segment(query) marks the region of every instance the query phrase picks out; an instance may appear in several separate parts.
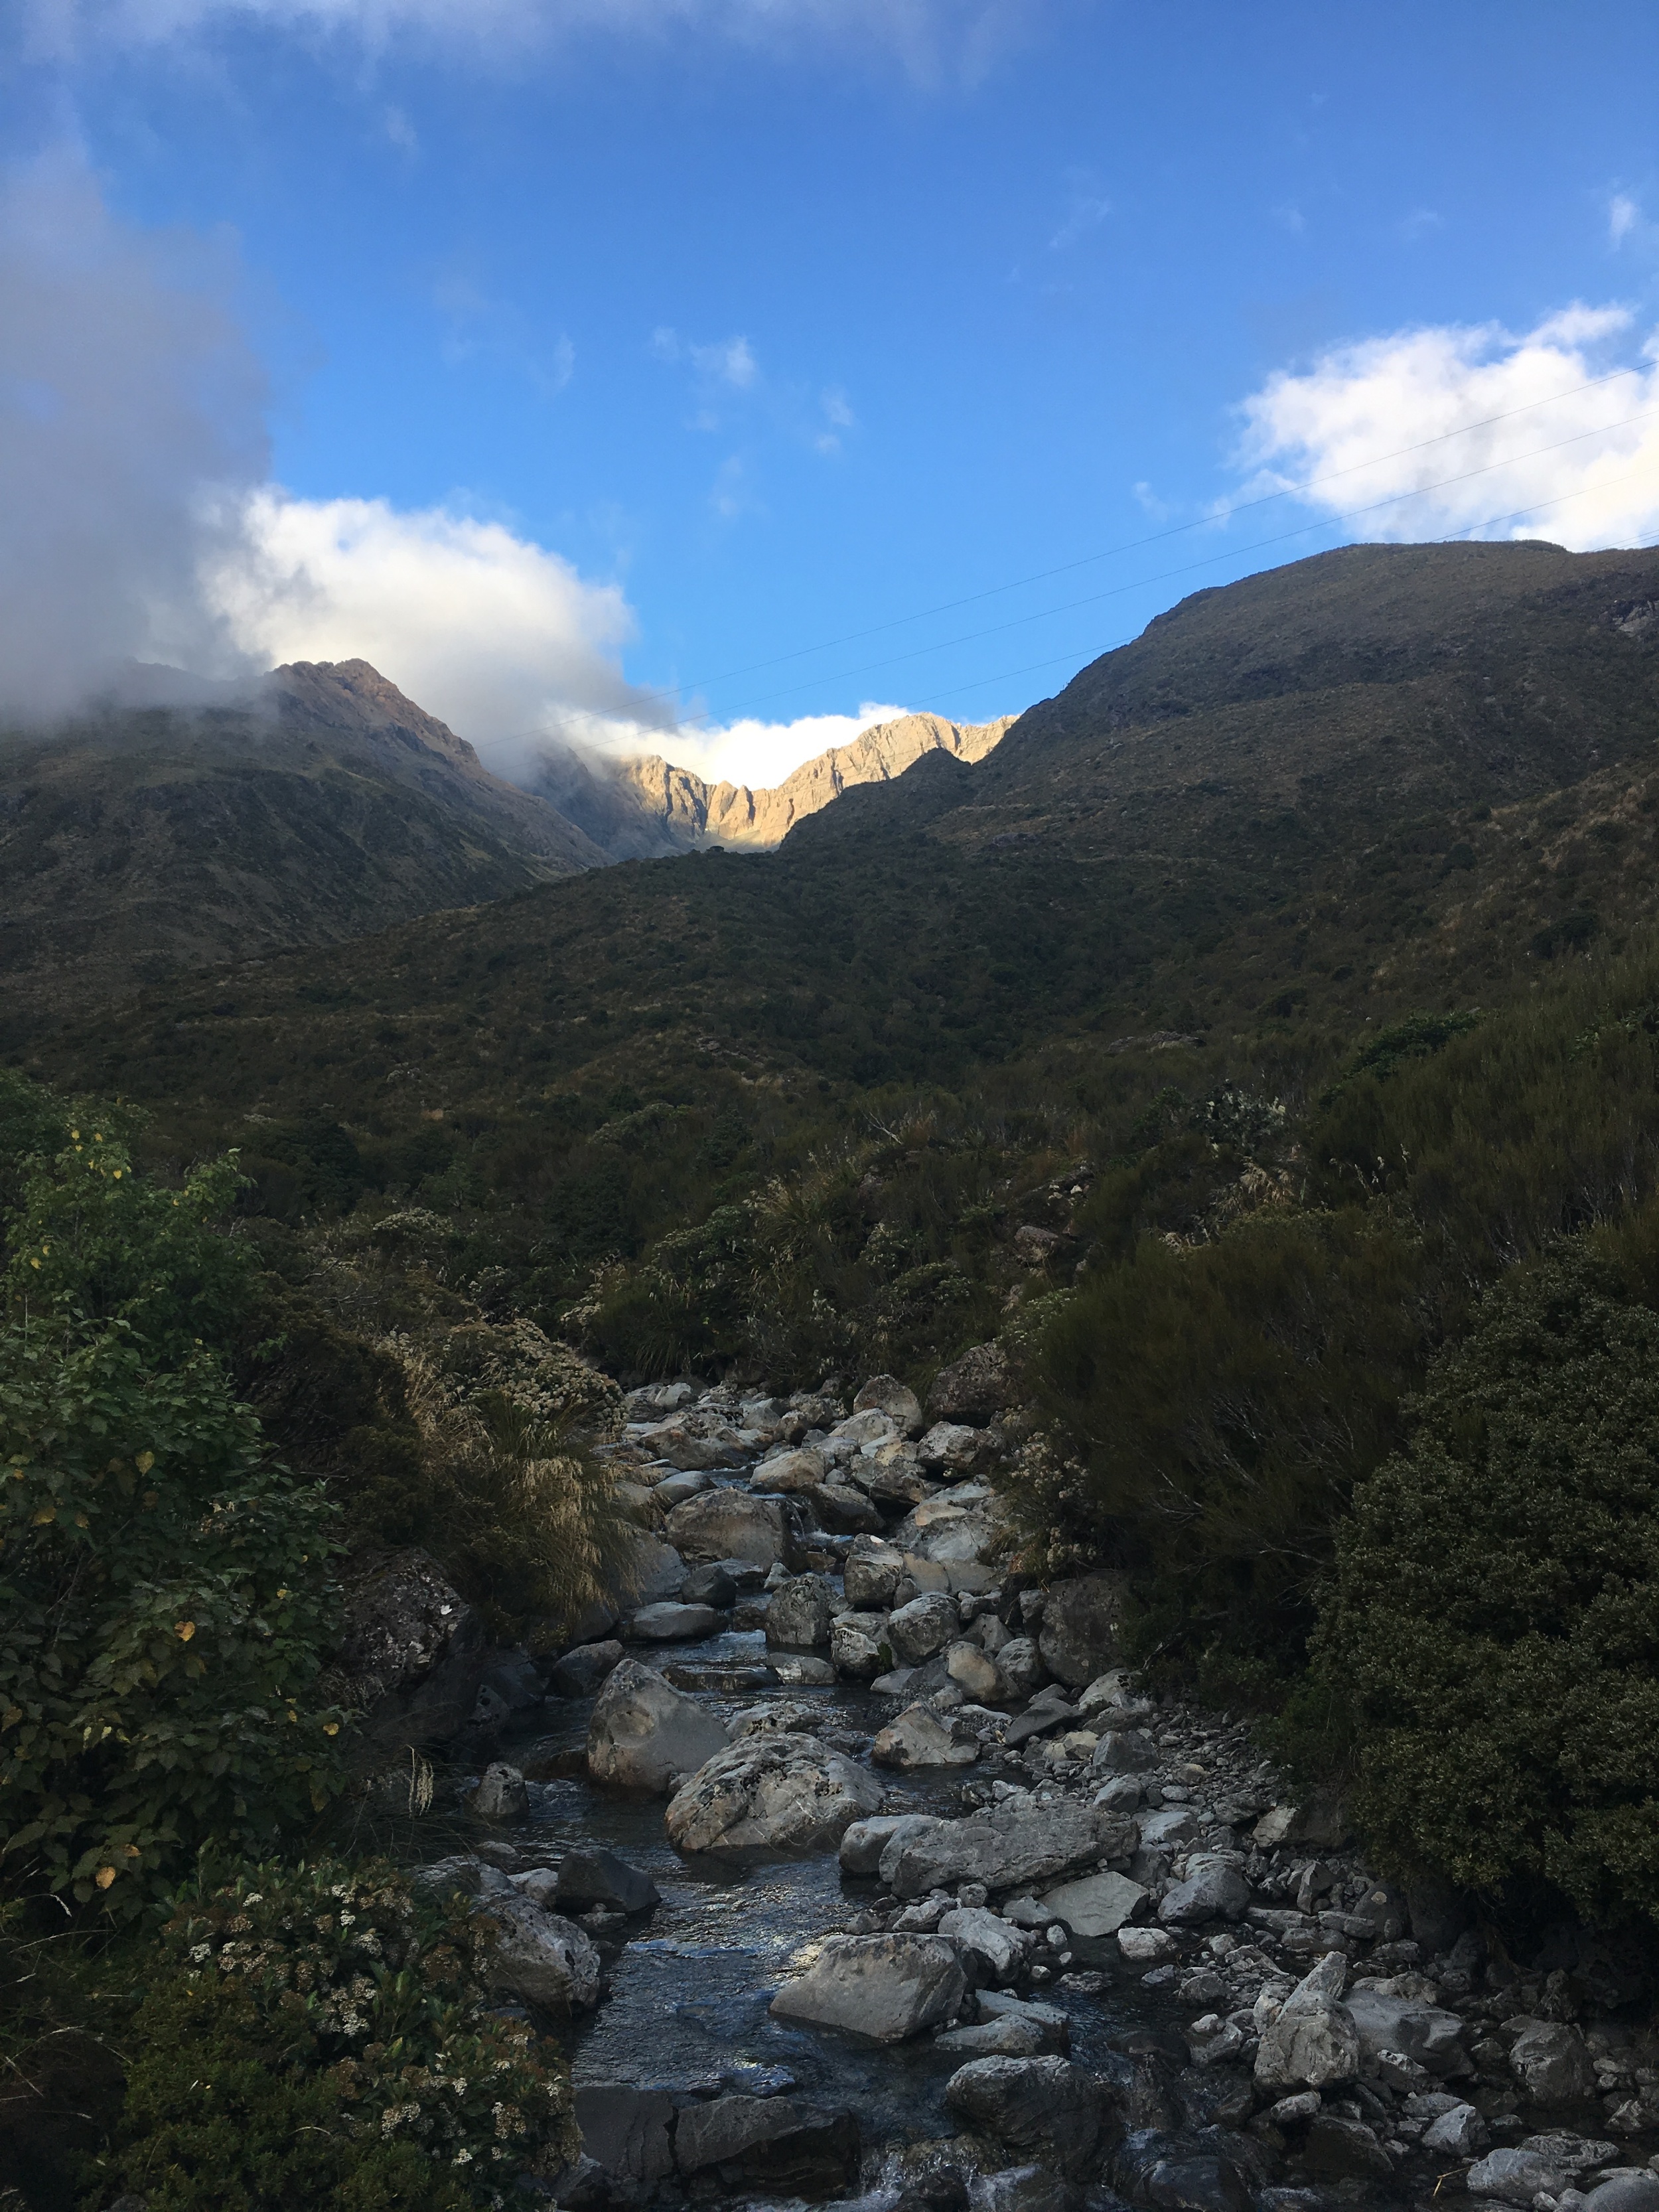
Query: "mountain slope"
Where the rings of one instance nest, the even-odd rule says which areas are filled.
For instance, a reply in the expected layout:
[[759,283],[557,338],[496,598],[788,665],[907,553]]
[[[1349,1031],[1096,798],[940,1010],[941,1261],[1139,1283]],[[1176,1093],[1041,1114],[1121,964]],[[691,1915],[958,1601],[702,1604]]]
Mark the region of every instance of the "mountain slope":
[[777,787],[756,789],[724,781],[714,785],[653,754],[607,763],[565,747],[547,750],[533,787],[617,860],[657,857],[717,844],[735,849],[765,850],[779,845],[798,823],[829,807],[851,788],[893,782],[924,758],[937,755],[970,763],[986,757],[1012,725],[1012,716],[984,725],[959,725],[932,714],[912,714],[866,730],[852,744],[830,749],[803,764]]
[[85,996],[292,945],[335,943],[434,908],[473,903],[602,863],[605,854],[548,805],[489,774],[469,745],[362,661],[285,665],[242,697],[185,707],[107,706],[52,732],[0,732],[0,966],[12,996]]

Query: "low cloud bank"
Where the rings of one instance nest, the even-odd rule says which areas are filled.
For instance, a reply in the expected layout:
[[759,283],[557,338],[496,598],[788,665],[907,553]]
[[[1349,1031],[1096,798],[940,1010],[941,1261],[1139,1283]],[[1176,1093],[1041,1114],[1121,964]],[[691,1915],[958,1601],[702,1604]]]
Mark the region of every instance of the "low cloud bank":
[[1307,506],[1344,521],[1352,537],[1403,543],[1462,533],[1493,538],[1546,538],[1577,550],[1640,542],[1659,531],[1659,368],[1654,337],[1636,343],[1634,316],[1624,306],[1572,306],[1519,336],[1496,325],[1423,326],[1328,351],[1306,371],[1278,373],[1243,404],[1238,463],[1250,473],[1246,495],[1319,482],[1297,495]]

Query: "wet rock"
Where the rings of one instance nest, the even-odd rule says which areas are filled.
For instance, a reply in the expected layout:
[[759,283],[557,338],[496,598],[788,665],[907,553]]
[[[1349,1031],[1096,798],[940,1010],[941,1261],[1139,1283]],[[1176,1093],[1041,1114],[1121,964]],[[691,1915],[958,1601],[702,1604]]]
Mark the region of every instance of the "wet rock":
[[1158,1904],[1158,1918],[1166,1925],[1189,1926],[1219,1918],[1235,1922],[1243,1918],[1249,1905],[1251,1893],[1249,1882],[1237,1867],[1204,1855],[1196,1855],[1188,1860],[1188,1877],[1173,1885]]
[[564,1654],[552,1668],[548,1680],[550,1693],[562,1698],[573,1698],[592,1694],[624,1656],[621,1642],[609,1640],[580,1646]]
[[837,1674],[855,1680],[871,1681],[888,1667],[892,1656],[890,1646],[886,1643],[886,1615],[871,1613],[842,1614],[832,1623],[830,1638],[830,1661]]
[[895,1589],[903,1571],[903,1555],[895,1545],[874,1535],[858,1535],[848,1550],[844,1570],[844,1586],[848,1604],[860,1611],[885,1611],[892,1605]]
[[752,1495],[722,1486],[676,1507],[668,1517],[667,1530],[672,1543],[686,1559],[714,1561],[738,1557],[768,1568],[780,1563],[788,1565],[798,1556],[799,1543],[794,1520],[785,1499]]
[[1003,1918],[982,1907],[960,1907],[942,1916],[938,1932],[956,1942],[963,1955],[965,1966],[976,1985],[1004,1985],[1017,1978],[1028,1961],[1031,1949],[1030,1937]]
[[855,1412],[836,1425],[830,1432],[831,1443],[847,1448],[876,1447],[897,1441],[900,1434],[899,1425],[878,1408],[872,1407]]
[[778,1681],[787,1686],[830,1686],[836,1680],[836,1669],[830,1661],[803,1653],[778,1651],[774,1653],[770,1664]]
[[848,1478],[859,1485],[872,1500],[885,1505],[914,1506],[935,1494],[938,1485],[923,1472],[918,1449],[907,1443],[878,1448],[872,1459],[862,1455],[847,1468]]
[[1121,1874],[1108,1871],[1060,1885],[1044,1893],[1042,1903],[1079,1936],[1097,1939],[1120,1933],[1147,1897],[1149,1892]]
[[941,1593],[920,1596],[893,1612],[888,1619],[887,1638],[896,1658],[913,1666],[925,1661],[956,1638],[959,1627],[959,1615],[954,1601]]
[[584,1930],[523,1895],[510,1892],[489,1895],[481,1909],[499,1930],[489,1965],[490,1987],[499,1994],[515,1996],[544,2010],[558,2013],[590,2008],[599,2001],[601,1966],[599,1953]]
[[1226,2159],[1189,2153],[1158,2157],[1149,2163],[1139,2179],[1138,2194],[1158,2212],[1249,2212],[1252,2194],[1233,2163]]
[[674,1690],[661,1676],[636,1661],[624,1661],[610,1674],[596,1701],[590,1722],[587,1745],[588,1771],[595,1780],[617,1787],[661,1793],[680,1777],[695,1772],[727,1743],[726,1725],[707,1707]]
[[938,2033],[934,2039],[935,2047],[963,2061],[982,2057],[1031,2057],[1064,2047],[1048,2040],[1035,2023],[1012,2015]]
[[1588,2191],[1583,2212],[1659,2212],[1659,2174],[1631,2171],[1607,2179]]
[[458,1736],[473,1712],[485,1662],[486,1633],[482,1618],[447,1581],[429,1556],[416,1549],[368,1556],[343,1585],[340,1640],[329,1684],[330,1693],[362,1714],[359,1729],[375,1752],[438,1747]]
[[1468,2063],[1462,2039],[1465,2025],[1458,2014],[1361,1983],[1347,1990],[1346,2002],[1358,2034],[1362,2050],[1371,2057],[1386,2050],[1399,2052],[1441,2078],[1467,2071]]
[[1010,1805],[988,1809],[960,1820],[951,1820],[904,1844],[895,1855],[890,1873],[884,1858],[882,1875],[899,1897],[919,1897],[936,1887],[954,1888],[964,1881],[981,1881],[993,1893],[1041,1884],[1100,1858],[1115,1856],[1127,1839],[1121,1824],[1092,1808],[1063,1802],[1042,1806]]
[[1487,2154],[1471,2167],[1465,2178],[1465,2186],[1471,2196],[1498,2198],[1526,2206],[1540,2192],[1557,2197],[1571,2178],[1566,2172],[1541,2154],[1517,2148],[1500,2148]]
[[1107,2112],[1103,2089],[1092,2075],[1065,2057],[992,2057],[971,2061],[951,2077],[944,2090],[947,2105],[969,2128],[1000,2142],[1035,2152],[1069,2177],[1079,2177],[1090,2170],[1107,2134]]
[[978,1741],[969,1735],[957,1735],[945,1719],[927,1705],[917,1704],[908,1708],[877,1734],[870,1753],[874,1764],[903,1771],[973,1765],[979,1756]]
[[526,1817],[529,1810],[528,1791],[522,1771],[505,1763],[493,1763],[486,1768],[478,1785],[468,1801],[470,1809],[480,1819],[494,1822],[508,1822]]
[[1352,2016],[1341,2001],[1347,1965],[1341,1953],[1328,1953],[1291,1994],[1276,2016],[1263,2027],[1254,2069],[1258,2087],[1272,2091],[1316,2088],[1357,2077],[1362,2049]]
[[890,1845],[924,1833],[941,1824],[936,1815],[878,1815],[854,1823],[842,1836],[838,1851],[842,1872],[855,1875],[873,1875],[878,1871],[883,1856]]
[[623,2195],[637,2198],[648,2195],[674,2171],[672,2133],[676,2107],[672,2094],[665,2090],[619,2081],[578,2085],[574,2091],[574,2116],[581,2134],[583,2152]]
[[[1039,2165],[1030,2165],[975,2177],[969,2186],[969,2212],[1083,2212],[1087,2200],[1080,2187]],[[974,2034],[983,2031],[969,2029],[960,2033]],[[941,2045],[956,2039],[940,2038]]]
[[894,1934],[829,1938],[806,1972],[781,1988],[769,2008],[774,2016],[842,2029],[880,2043],[897,2042],[957,2014],[967,1986],[957,1947],[945,1939],[927,1934]]
[[756,1492],[788,1494],[814,1492],[824,1483],[828,1469],[823,1453],[810,1448],[799,1448],[781,1452],[761,1462],[750,1476],[750,1488]]
[[1389,2179],[1393,2174],[1393,2161],[1373,2130],[1360,2120],[1331,2112],[1322,2112],[1310,2122],[1303,2145],[1303,2160],[1307,2172],[1316,2178],[1328,2179]]
[[1120,1574],[1101,1573],[1053,1583],[1049,1589],[1039,1637],[1039,1647],[1045,1663],[1059,1680],[1076,1688],[1085,1687],[1120,1661],[1121,1618],[1127,1579]]
[[1575,2027],[1537,2021],[1522,2028],[1510,2048],[1510,2064],[1526,2096],[1543,2105],[1563,2106],[1586,2100],[1595,2094],[1596,2086],[1591,2058],[1581,2032]]
[[665,1512],[690,1498],[699,1494],[710,1486],[712,1478],[708,1473],[678,1473],[653,1486],[651,1495],[653,1503],[658,1510]]
[[[1485,2121],[1474,2105],[1461,2102],[1433,2119],[1420,2138],[1423,2148],[1431,2154],[1470,2159],[1479,2156],[1488,2146],[1490,2137]],[[1655,2179],[1652,2205],[1625,2208],[1625,2212],[1659,2212],[1659,2179]]]
[[824,1529],[838,1536],[878,1534],[884,1526],[881,1512],[875,1504],[859,1489],[848,1483],[830,1481],[810,1494],[808,1500]]
[[784,1582],[774,1593],[767,1613],[765,1632],[768,1646],[808,1648],[829,1644],[835,1594],[830,1582],[819,1574],[805,1574]]
[[884,1791],[872,1776],[812,1736],[775,1732],[750,1736],[713,1755],[670,1802],[665,1816],[669,1840],[681,1851],[834,1850],[853,1822],[881,1812]]
[[700,1641],[716,1632],[721,1625],[718,1613],[708,1604],[693,1604],[672,1601],[653,1603],[635,1613],[627,1630],[630,1640],[659,1643]]
[[759,2185],[777,2194],[819,2199],[847,2192],[856,2184],[860,2151],[859,2125],[852,2114],[791,2097],[758,2098],[735,2095],[684,2107],[673,2133],[676,2164],[684,2177],[714,2172],[730,2188]]
[[1014,1389],[1007,1357],[1000,1345],[993,1343],[975,1346],[939,1372],[929,1390],[926,1408],[935,1420],[985,1425],[1013,1402]]
[[648,1876],[605,1849],[569,1850],[558,1866],[555,1894],[558,1905],[577,1912],[603,1905],[631,1916],[651,1911],[661,1901],[654,1884]]
[[893,1423],[896,1430],[911,1437],[920,1434],[924,1425],[922,1407],[915,1394],[896,1377],[884,1374],[870,1379],[854,1399],[854,1413],[873,1410],[884,1413]]
[[721,1612],[727,1611],[736,1603],[738,1586],[725,1563],[715,1562],[701,1566],[689,1572],[680,1591],[682,1603],[707,1606]]
[[1122,1926],[1117,1931],[1118,1948],[1125,1960],[1133,1965],[1154,1967],[1164,1965],[1175,1957],[1177,1947],[1174,1937],[1163,1929]]

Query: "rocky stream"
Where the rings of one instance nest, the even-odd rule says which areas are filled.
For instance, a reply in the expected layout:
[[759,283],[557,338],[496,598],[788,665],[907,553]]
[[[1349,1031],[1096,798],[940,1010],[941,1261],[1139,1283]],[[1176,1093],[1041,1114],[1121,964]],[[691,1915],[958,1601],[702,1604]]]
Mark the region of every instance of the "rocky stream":
[[465,1848],[421,1868],[422,1880],[473,1894],[501,1925],[502,1995],[568,2043],[584,2153],[552,2187],[561,2205],[862,2203],[872,2212],[1310,2211],[1319,2205],[1438,2205],[1460,2194],[1536,2212],[1659,2212],[1659,2050],[1635,1968],[1577,1929],[1547,1930],[1534,1956],[1512,1958],[1455,1894],[1377,1881],[1349,1848],[1339,1807],[1292,1803],[1241,1726],[1142,1693],[1117,1652],[1118,1581],[1100,1574],[1040,1587],[1006,1567],[1012,1543],[987,1477],[1017,1441],[1000,1424],[1006,1383],[989,1346],[942,1375],[925,1411],[903,1385],[878,1376],[852,1401],[674,1384],[633,1393],[617,1453],[640,1522],[638,1589],[562,1652],[484,1650],[477,1619],[415,1558],[395,1559],[359,1595],[359,1667],[374,1677],[389,1729],[449,1746],[438,1788],[462,1809]]

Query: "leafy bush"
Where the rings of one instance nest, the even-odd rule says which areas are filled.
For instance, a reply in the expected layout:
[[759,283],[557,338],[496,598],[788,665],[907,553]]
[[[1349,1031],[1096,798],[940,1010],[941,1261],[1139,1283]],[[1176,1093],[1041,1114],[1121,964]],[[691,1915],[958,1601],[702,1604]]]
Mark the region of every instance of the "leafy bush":
[[343,2212],[459,2212],[504,2204],[520,2176],[550,2177],[575,2148],[567,2078],[552,2052],[526,2026],[491,2014],[487,1996],[492,1927],[457,1901],[441,1905],[382,1863],[349,1867],[326,1862],[294,1868],[256,1866],[224,1887],[203,1886],[180,1899],[150,1965],[150,1987],[131,2026],[134,2051],[115,2149],[95,2164],[95,2205],[136,2190],[155,2212],[287,2212],[293,2205],[326,2205]]
[[249,1848],[325,1799],[339,1717],[308,1705],[329,1632],[331,1512],[320,1493],[266,1464],[258,1421],[233,1395],[221,1359],[188,1334],[234,1297],[240,1277],[203,1215],[229,1195],[231,1170],[206,1171],[179,1194],[140,1185],[119,1147],[92,1139],[33,1176],[24,1212],[14,1219],[0,1359],[0,1863],[10,1884],[32,1877],[56,1893],[127,1916],[171,1887],[187,1857],[209,1838]]
[[1628,1271],[1610,1255],[1574,1245],[1504,1280],[1485,1297],[1467,1340],[1437,1359],[1418,1406],[1412,1442],[1357,1488],[1316,1639],[1314,1687],[1346,1711],[1358,1739],[1358,1818],[1398,1866],[1426,1863],[1461,1883],[1491,1891],[1515,1880],[1545,1880],[1592,1917],[1633,1905],[1659,1919],[1659,1314],[1628,1297]]

